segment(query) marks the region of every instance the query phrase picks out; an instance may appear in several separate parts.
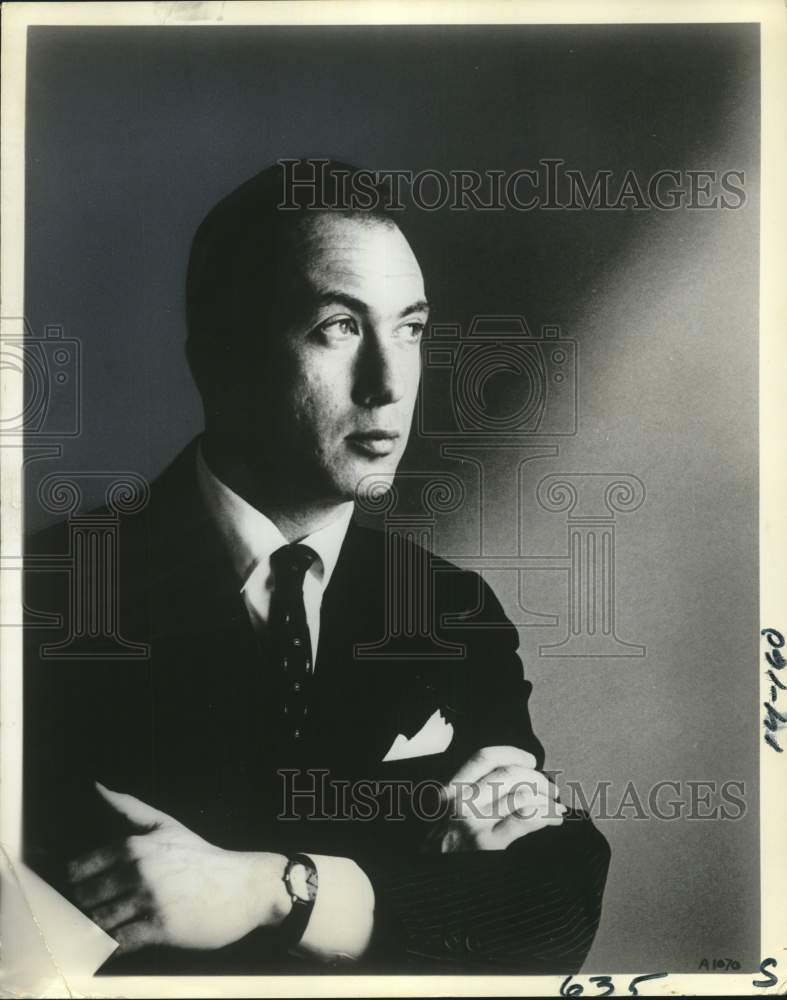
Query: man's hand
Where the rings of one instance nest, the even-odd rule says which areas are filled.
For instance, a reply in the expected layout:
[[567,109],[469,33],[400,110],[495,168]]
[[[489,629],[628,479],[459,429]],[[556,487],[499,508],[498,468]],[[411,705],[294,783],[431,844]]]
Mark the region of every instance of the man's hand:
[[119,942],[118,954],[132,952],[150,944],[199,949],[215,949],[236,941],[257,927],[279,924],[292,906],[282,879],[286,858],[277,854],[227,851],[211,845],[171,817],[130,796],[95,785],[105,800],[140,830],[117,846],[100,849],[70,863],[68,870],[76,902],[92,920]]
[[535,769],[535,758],[524,750],[509,746],[485,747],[467,761],[446,785],[445,792],[449,808],[447,818],[437,823],[427,839],[427,848],[445,853],[458,851],[503,850],[514,841],[545,826],[559,826],[567,809],[557,801],[557,788]]

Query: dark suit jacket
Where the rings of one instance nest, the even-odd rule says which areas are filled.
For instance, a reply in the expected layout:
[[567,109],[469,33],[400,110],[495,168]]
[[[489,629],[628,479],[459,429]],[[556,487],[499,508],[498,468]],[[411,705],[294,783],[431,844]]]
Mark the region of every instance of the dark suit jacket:
[[[266,655],[253,631],[221,539],[197,492],[193,443],[155,482],[145,510],[119,520],[117,628],[125,640],[150,644],[149,657],[134,661],[100,653],[96,658],[60,659],[42,655],[41,644],[56,642],[67,631],[28,626],[25,671],[25,840],[28,864],[62,890],[64,861],[124,833],[97,798],[92,781],[133,794],[172,815],[207,840],[228,849],[302,851],[351,857],[368,873],[376,893],[375,932],[369,953],[351,972],[577,972],[591,944],[599,919],[610,849],[585,815],[571,812],[562,826],[527,835],[504,851],[435,855],[424,851],[435,782],[445,781],[481,746],[510,744],[527,749],[543,764],[543,751],[531,728],[516,631],[482,579],[433,556],[408,539],[398,540],[396,572],[387,579],[386,534],[352,524],[324,598],[317,661],[302,740],[290,740]],[[106,964],[105,972],[313,972],[307,962],[284,955],[275,935],[262,930],[211,954],[152,949]],[[70,585],[67,573],[30,569],[24,601],[29,611],[67,614],[75,588],[86,602],[111,561],[99,550],[82,580]],[[423,637],[393,636],[377,658],[360,657],[357,646],[385,640],[387,619],[408,599],[425,600],[432,634],[449,649],[425,648]],[[399,762],[382,762],[397,733],[412,737],[437,708],[454,729],[453,741],[444,752]],[[65,554],[74,544],[63,524],[33,537],[29,554]],[[369,783],[349,819],[334,791],[341,781]],[[288,787],[316,793],[284,801]],[[420,565],[420,573],[403,580],[401,566]],[[474,628],[463,617],[486,623]]]

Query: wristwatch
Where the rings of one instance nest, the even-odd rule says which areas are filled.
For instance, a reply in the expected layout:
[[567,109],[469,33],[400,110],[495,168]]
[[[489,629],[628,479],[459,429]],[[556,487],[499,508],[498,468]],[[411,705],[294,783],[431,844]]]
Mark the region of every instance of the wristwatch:
[[286,943],[290,947],[298,943],[306,930],[314,905],[318,889],[318,871],[311,858],[303,854],[296,854],[288,859],[283,876],[284,884],[292,902],[292,908],[280,927]]

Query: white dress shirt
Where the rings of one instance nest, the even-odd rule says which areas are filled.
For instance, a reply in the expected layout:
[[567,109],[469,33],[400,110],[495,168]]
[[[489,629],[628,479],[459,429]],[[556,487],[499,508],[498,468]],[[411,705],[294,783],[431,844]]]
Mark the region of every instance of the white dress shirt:
[[[256,629],[264,633],[268,621],[271,597],[275,584],[271,570],[270,558],[275,551],[288,542],[276,525],[219,479],[210,469],[199,446],[197,453],[197,475],[201,494],[225,541],[251,621]],[[318,892],[310,919],[297,950],[329,960],[338,958],[357,959],[368,946],[373,926],[374,892],[366,874],[351,859],[311,855],[318,873]],[[299,541],[318,555],[304,577],[303,594],[312,651],[312,662],[316,670],[322,598],[337,562],[353,511],[353,502],[340,506],[336,517],[329,524]]]
[[[288,542],[277,526],[264,514],[255,508],[221,481],[209,468],[200,448],[197,453],[197,472],[202,495],[224,538],[236,573],[241,583],[241,589],[247,609],[256,629],[263,633],[267,627],[271,598],[275,582],[271,570],[271,555]],[[306,617],[311,639],[312,661],[316,669],[322,598],[336,565],[353,511],[352,501],[342,504],[334,519],[327,525],[299,541],[313,550],[318,555],[305,575],[303,590]]]

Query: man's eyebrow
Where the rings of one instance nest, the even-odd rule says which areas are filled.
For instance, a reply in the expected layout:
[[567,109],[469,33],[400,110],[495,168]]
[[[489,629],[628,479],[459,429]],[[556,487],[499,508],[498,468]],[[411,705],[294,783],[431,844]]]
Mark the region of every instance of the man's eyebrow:
[[428,312],[430,308],[429,303],[424,299],[420,299],[404,309],[399,314],[399,319],[407,315],[418,312]]
[[[324,290],[317,295],[315,301],[316,305],[339,304],[357,312],[368,313],[370,307],[364,301],[345,292],[337,290]],[[416,312],[428,312],[430,307],[428,302],[424,299],[419,299],[399,312],[398,319]]]
[[336,290],[326,290],[317,294],[314,301],[316,305],[339,304],[359,312],[368,312],[368,305],[360,299],[347,293]]

